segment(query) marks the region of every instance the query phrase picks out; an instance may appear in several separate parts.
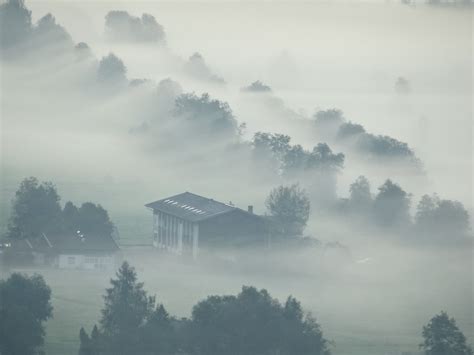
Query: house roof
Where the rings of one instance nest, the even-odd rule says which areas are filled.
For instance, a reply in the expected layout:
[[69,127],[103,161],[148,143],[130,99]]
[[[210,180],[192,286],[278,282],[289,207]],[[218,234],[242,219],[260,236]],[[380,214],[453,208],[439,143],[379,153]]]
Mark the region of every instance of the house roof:
[[114,252],[120,250],[114,239],[110,236],[94,235],[82,235],[74,233],[65,233],[63,234],[53,234],[49,235],[43,234],[37,238],[12,241],[12,249],[18,251],[50,252],[59,254],[69,252],[90,254],[108,252]]
[[194,222],[198,222],[223,214],[238,210],[247,213],[249,213],[236,207],[188,192],[179,194],[144,205],[147,207],[164,213],[169,214],[188,221]]

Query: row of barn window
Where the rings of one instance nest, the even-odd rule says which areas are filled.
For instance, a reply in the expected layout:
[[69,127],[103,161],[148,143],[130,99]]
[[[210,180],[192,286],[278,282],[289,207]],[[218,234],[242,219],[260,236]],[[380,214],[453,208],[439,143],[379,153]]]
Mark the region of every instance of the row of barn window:
[[205,214],[205,211],[203,211],[192,206],[186,205],[187,204],[179,205],[179,203],[170,199],[165,199],[164,202],[171,205],[178,205],[178,207],[180,207],[186,210],[188,210],[197,214],[201,214],[199,215]]
[[156,240],[159,245],[170,247],[176,249],[179,247],[179,225],[182,224],[182,243],[183,247],[192,246],[193,226],[194,224],[176,217],[158,212],[155,216],[155,222]]

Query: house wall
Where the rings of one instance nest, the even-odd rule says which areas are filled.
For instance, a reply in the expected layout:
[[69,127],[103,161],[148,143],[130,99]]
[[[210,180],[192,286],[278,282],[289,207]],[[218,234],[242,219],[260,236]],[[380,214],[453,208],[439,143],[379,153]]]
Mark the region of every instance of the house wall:
[[94,270],[112,270],[116,268],[116,255],[94,255],[72,254],[60,254],[55,261],[55,266],[61,269],[71,269]]
[[204,221],[199,224],[199,244],[201,248],[226,247],[251,247],[259,245],[264,245],[265,239],[265,232],[263,220],[259,216],[250,214],[240,210],[236,210]]
[[158,248],[166,250],[180,255],[184,254],[195,255],[197,252],[197,224],[179,218],[174,216],[163,213],[159,211],[154,211],[153,236],[153,245]]

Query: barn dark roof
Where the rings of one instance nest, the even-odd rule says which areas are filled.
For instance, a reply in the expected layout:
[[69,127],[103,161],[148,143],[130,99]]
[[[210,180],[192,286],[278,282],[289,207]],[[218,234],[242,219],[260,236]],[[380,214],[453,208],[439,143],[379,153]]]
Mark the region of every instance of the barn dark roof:
[[168,214],[193,222],[197,222],[211,218],[215,216],[237,210],[247,213],[247,212],[233,206],[188,192],[186,192],[147,204],[145,206],[158,211]]
[[12,241],[12,249],[18,251],[27,251],[46,252],[59,254],[66,253],[79,253],[90,254],[115,252],[119,250],[119,247],[112,237],[108,236],[90,235],[85,235],[81,236],[74,233],[67,233],[63,234],[43,234],[35,238],[24,239]]

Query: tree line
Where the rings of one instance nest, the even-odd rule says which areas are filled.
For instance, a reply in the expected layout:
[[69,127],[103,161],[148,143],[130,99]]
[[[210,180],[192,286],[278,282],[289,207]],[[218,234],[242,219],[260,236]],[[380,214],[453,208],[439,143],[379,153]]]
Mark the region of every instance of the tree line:
[[5,239],[11,241],[23,239],[33,240],[41,237],[42,234],[71,234],[79,231],[84,235],[95,238],[108,237],[112,236],[115,228],[107,211],[101,205],[86,201],[79,206],[68,200],[62,207],[60,202],[61,198],[53,182],[41,182],[35,177],[23,179],[11,203],[11,209]]
[[434,241],[454,242],[460,240],[469,238],[470,231],[470,221],[469,214],[461,202],[441,198],[436,194],[422,196],[417,205],[413,217],[411,213],[412,195],[404,190],[400,185],[389,179],[382,184],[375,195],[372,192],[369,180],[365,176],[359,176],[349,187],[349,197],[339,201],[339,211],[345,215],[361,219],[367,222],[373,223],[377,226],[396,232],[401,232],[405,234],[413,234],[420,237],[428,237]]
[[[378,192],[374,195],[369,181],[366,177],[360,176],[350,185],[348,198],[339,199],[333,211],[341,218],[353,218],[389,231],[405,234],[411,234],[421,237],[428,237],[433,241],[453,242],[469,238],[470,228],[469,214],[460,202],[443,199],[436,195],[425,195],[420,199],[413,217],[410,212],[412,196],[399,185],[388,179],[378,188]],[[91,237],[111,237],[115,228],[107,211],[99,204],[87,202],[77,206],[69,200],[61,207],[61,198],[54,184],[50,182],[40,182],[37,178],[31,177],[23,180],[15,194],[11,207],[11,213],[6,234],[4,238],[8,240],[33,239],[40,237],[42,233],[48,234],[73,233],[78,231]],[[303,236],[311,211],[311,200],[308,192],[297,183],[289,185],[280,185],[271,190],[265,201],[267,215],[263,216],[267,223],[267,233],[273,237],[290,238]],[[315,155],[314,160],[320,164],[332,164],[338,159],[329,153]]]
[[[79,355],[175,355],[179,354],[200,355],[330,355],[334,344],[324,337],[321,326],[311,314],[304,311],[299,301],[290,295],[282,304],[266,291],[244,286],[238,295],[210,296],[194,305],[190,318],[178,318],[170,315],[162,304],[157,303],[155,296],[150,296],[139,281],[135,269],[125,261],[106,289],[99,322],[89,333],[82,327],[79,331]],[[45,337],[45,322],[53,316],[53,308],[51,302],[51,289],[40,275],[30,276],[14,273],[8,279],[0,281],[0,355],[27,355],[42,354]],[[422,329],[423,342],[419,345],[426,355],[473,355],[472,349],[467,343],[466,338],[453,319],[445,311],[433,317]]]

